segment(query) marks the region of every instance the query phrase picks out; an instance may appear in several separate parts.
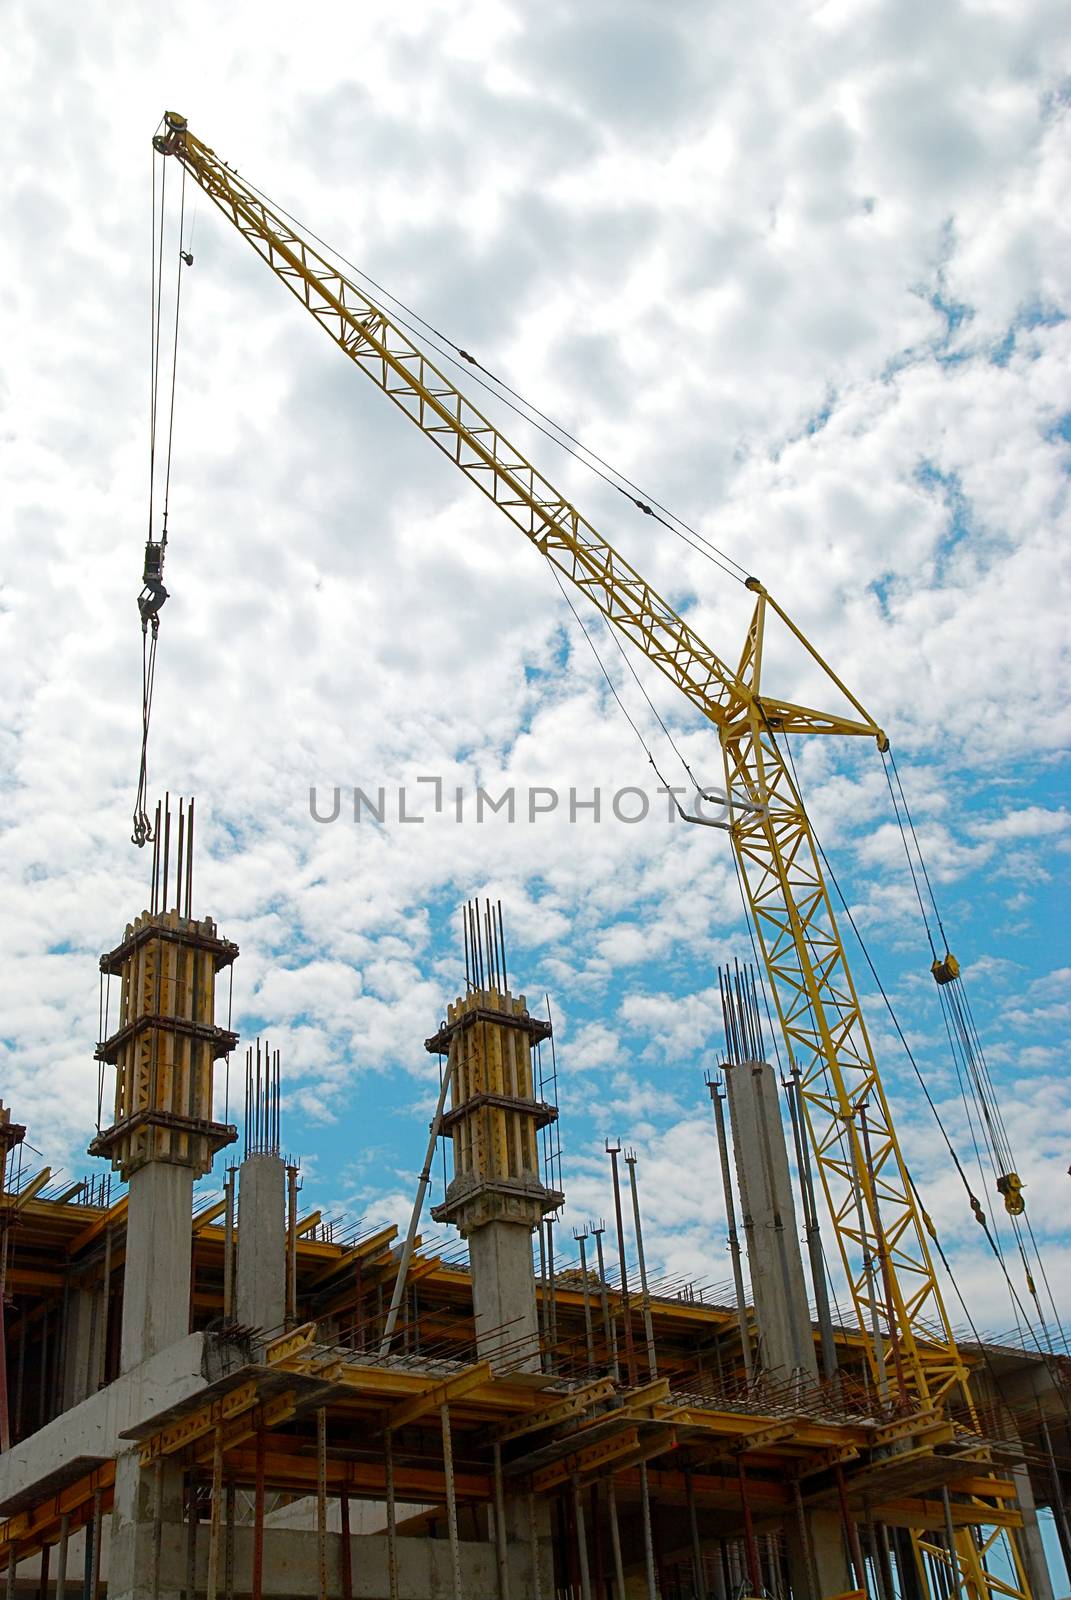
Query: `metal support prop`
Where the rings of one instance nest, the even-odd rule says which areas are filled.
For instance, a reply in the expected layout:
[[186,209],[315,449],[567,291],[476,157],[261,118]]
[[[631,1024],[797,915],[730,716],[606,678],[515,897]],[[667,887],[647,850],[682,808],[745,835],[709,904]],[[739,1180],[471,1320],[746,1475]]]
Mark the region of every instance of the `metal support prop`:
[[649,1373],[652,1379],[657,1378],[657,1360],[653,1330],[650,1300],[643,1245],[642,1226],[636,1171],[637,1157],[633,1150],[624,1155],[629,1172],[641,1290],[641,1298]]
[[297,1230],[298,1178],[299,1168],[295,1165],[288,1165],[287,1170],[288,1204],[286,1316],[287,1326],[293,1326],[297,1317]]
[[553,1218],[548,1215],[545,1220],[546,1236],[547,1270],[549,1297],[548,1313],[549,1329],[549,1341],[547,1351],[547,1371],[554,1372],[557,1361],[557,1325],[556,1280],[553,1222]]
[[586,1254],[586,1241],[588,1236],[586,1230],[574,1230],[574,1236],[579,1246],[581,1278],[587,1364],[589,1372],[593,1371],[595,1360],[593,1331]]
[[572,1475],[572,1490],[581,1593],[581,1600],[592,1600],[587,1544],[586,1522],[582,1495],[578,1476]]
[[162,1532],[163,1528],[163,1459],[158,1457],[154,1464],[153,1499],[152,1570],[152,1590],[153,1600],[159,1600],[161,1582]]
[[15,1600],[15,1588],[17,1561],[16,1549],[13,1543],[10,1549],[8,1559],[6,1587],[6,1600]]
[[265,1447],[263,1426],[258,1424],[256,1435],[255,1461],[254,1512],[251,1589],[251,1600],[263,1600],[264,1517],[265,1513]]
[[695,1594],[698,1600],[705,1600],[705,1582],[693,1478],[691,1470],[687,1468],[684,1473],[693,1569],[693,1578]]
[[820,1337],[823,1376],[829,1380],[837,1374],[838,1366],[829,1295],[815,1195],[808,1140],[802,1125],[803,1106],[798,1064],[793,1060],[791,1064],[791,1078],[782,1081],[789,1107],[799,1179],[805,1234]]
[[[196,1600],[196,1570],[199,1508],[196,1476],[191,1472],[189,1476],[187,1497],[188,1505],[185,1600]],[[254,1600],[261,1600],[258,1595]]]
[[542,1600],[541,1563],[540,1543],[536,1517],[536,1500],[533,1491],[528,1491],[527,1502],[531,1559],[532,1587],[532,1600]]
[[448,1532],[450,1544],[453,1587],[453,1600],[464,1600],[461,1581],[460,1552],[457,1517],[457,1511],[449,1404],[444,1402],[440,1408]]
[[866,1571],[856,1523],[850,1512],[843,1469],[839,1463],[834,1463],[834,1473],[841,1517],[855,1575],[856,1588],[866,1593]]
[[447,1070],[443,1075],[436,1107],[430,1127],[429,1139],[424,1163],[419,1177],[416,1195],[403,1248],[379,1351],[379,1359],[383,1359],[388,1355],[406,1286],[408,1272],[415,1244],[416,1235],[428,1188],[436,1149],[440,1135],[446,1100],[453,1074]]
[[621,1297],[627,1373],[629,1385],[635,1387],[638,1383],[638,1371],[633,1336],[624,1245],[624,1235],[619,1175],[617,1158],[620,1151],[620,1145],[614,1146],[607,1140],[606,1149],[611,1161],[621,1284]]
[[945,1535],[949,1553],[949,1569],[951,1592],[957,1596],[962,1588],[960,1567],[956,1546],[956,1534],[952,1514],[951,1502],[947,1485],[942,1485],[942,1501],[944,1513]]
[[101,1298],[100,1337],[98,1357],[97,1389],[105,1387],[107,1368],[107,1351],[109,1327],[110,1291],[112,1252],[112,1228],[105,1229],[105,1246]]
[[349,1509],[349,1494],[344,1488],[340,1495],[341,1574],[342,1582],[342,1600],[353,1600],[352,1550]]
[[639,1467],[643,1539],[647,1593],[647,1600],[658,1600],[657,1583],[655,1569],[654,1547],[648,1477],[646,1462],[641,1462]]
[[235,1220],[235,1170],[233,1166],[227,1168],[225,1180],[224,1268],[223,1279],[223,1317],[225,1322],[232,1320],[234,1312],[234,1242]]
[[225,1492],[224,1582],[224,1589],[226,1600],[235,1600],[236,1487],[232,1482],[228,1482]]
[[317,1434],[317,1545],[318,1567],[318,1600],[328,1600],[327,1549],[327,1453],[326,1408],[321,1405],[316,1412]]
[[877,1600],[893,1600],[886,1587],[885,1580],[885,1574],[882,1566],[875,1523],[868,1510],[866,1521],[867,1543],[874,1578]]
[[538,1301],[538,1315],[540,1342],[540,1364],[542,1372],[548,1371],[549,1340],[549,1299],[547,1275],[546,1244],[544,1219],[540,1218],[537,1226],[539,1249],[540,1273],[540,1291]]
[[744,1288],[741,1251],[737,1229],[722,1095],[718,1079],[708,1078],[707,1083],[713,1107],[726,1213],[728,1243],[729,1243],[745,1373],[748,1384],[752,1383],[754,1376],[747,1308]]
[[222,1426],[217,1423],[214,1435],[212,1465],[212,1480],[206,1590],[206,1600],[216,1600],[218,1588],[222,1490]]
[[51,1547],[47,1542],[43,1542],[41,1552],[40,1575],[40,1600],[48,1600],[50,1555]]
[[1050,1477],[1053,1515],[1058,1539],[1068,1575],[1071,1577],[1071,1527],[1068,1520],[1067,1508],[1049,1429],[1039,1407],[1040,1434],[1045,1447]]
[[804,1559],[807,1583],[807,1594],[802,1600],[821,1600],[811,1531],[806,1514],[801,1487],[798,1479],[794,1479],[792,1484],[794,1509],[797,1528],[797,1536]]
[[94,1491],[93,1504],[92,1535],[92,1559],[90,1589],[90,1600],[97,1600],[100,1590],[103,1502],[103,1492],[99,1488]]
[[746,1470],[743,1456],[741,1452],[737,1457],[737,1469],[743,1518],[745,1550],[752,1596],[761,1596],[763,1592],[761,1565],[758,1546],[748,1498]]
[[497,1442],[493,1446],[493,1477],[495,1537],[499,1600],[510,1600],[509,1567],[505,1517],[505,1504],[502,1467],[501,1446]]
[[69,1513],[64,1513],[60,1519],[55,1600],[65,1600],[69,1546]]
[[387,1537],[389,1600],[398,1600],[399,1592],[397,1542],[397,1525],[393,1457],[393,1436],[388,1428],[384,1438],[385,1482],[387,1502]]
[[599,1281],[600,1289],[600,1301],[607,1355],[611,1376],[615,1382],[620,1380],[620,1371],[613,1322],[611,1315],[606,1278],[602,1237],[605,1230],[601,1222],[599,1228],[591,1228],[596,1244]]

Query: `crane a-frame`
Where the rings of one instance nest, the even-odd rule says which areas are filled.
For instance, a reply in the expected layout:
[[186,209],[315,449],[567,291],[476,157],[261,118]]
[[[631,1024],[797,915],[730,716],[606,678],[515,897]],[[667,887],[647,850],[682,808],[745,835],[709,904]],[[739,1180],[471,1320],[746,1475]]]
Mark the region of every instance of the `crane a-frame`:
[[[300,231],[189,130],[185,117],[168,112],[153,144],[162,155],[173,156],[358,368],[458,467],[577,589],[692,702],[716,728],[723,755],[732,846],[787,1051],[798,1078],[805,1129],[826,1199],[873,1379],[880,1390],[905,1411],[955,1409],[968,1429],[974,1416],[966,1365],[959,1353],[929,1248],[932,1224],[921,1206],[898,1140],[822,868],[822,858],[778,737],[798,733],[872,737],[884,750],[887,737],[760,582],[749,578],[756,605],[736,666],[712,650],[640,574],[464,395],[384,309],[338,270]],[[859,716],[854,719],[779,700],[765,692],[762,679],[765,626],[771,611],[787,626]],[[977,1522],[956,1534],[960,1583],[971,1594],[1029,1595],[1025,1576],[1011,1540],[1008,1579],[993,1572],[985,1556],[1001,1536],[1006,1511],[988,1519],[1002,1499],[995,1479],[993,1494],[976,1494]]]

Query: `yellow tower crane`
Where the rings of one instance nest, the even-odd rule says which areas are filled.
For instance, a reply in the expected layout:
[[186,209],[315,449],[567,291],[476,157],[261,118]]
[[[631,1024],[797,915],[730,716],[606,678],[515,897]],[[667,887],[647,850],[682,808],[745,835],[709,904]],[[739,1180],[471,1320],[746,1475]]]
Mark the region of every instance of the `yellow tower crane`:
[[[826,884],[819,849],[777,736],[784,734],[863,735],[888,748],[883,732],[757,578],[746,579],[756,604],[736,666],[718,655],[642,576],[465,396],[385,310],[338,270],[299,230],[189,130],[185,117],[168,112],[154,141],[158,153],[173,156],[353,363],[457,466],[622,635],[662,672],[716,728],[723,755],[731,842],[790,1060],[798,1072],[806,1133],[823,1188],[873,1379],[903,1413],[957,1414],[956,1427],[970,1436],[976,1430],[967,1370],[957,1346],[930,1254],[932,1226],[917,1197],[898,1139]],[[1008,1578],[996,1575],[986,1559],[1008,1525],[1007,1486],[988,1471],[982,1446],[971,1523],[956,1530],[957,1584],[968,1596],[1030,1595],[1014,1541],[1006,1541]],[[762,683],[765,628],[771,612],[784,623],[855,711],[854,719],[783,701],[766,692]],[[922,1546],[937,1560],[946,1558],[943,1545]]]

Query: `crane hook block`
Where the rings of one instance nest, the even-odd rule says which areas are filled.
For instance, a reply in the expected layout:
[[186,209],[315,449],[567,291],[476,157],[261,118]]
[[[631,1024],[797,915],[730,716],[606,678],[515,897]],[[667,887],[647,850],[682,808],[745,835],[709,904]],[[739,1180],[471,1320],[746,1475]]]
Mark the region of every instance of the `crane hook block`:
[[150,539],[146,544],[143,577],[143,587],[137,601],[143,624],[152,622],[154,626],[158,625],[158,612],[169,596],[162,580],[164,557],[164,543]]
[[956,957],[946,950],[944,960],[934,960],[931,966],[931,971],[938,985],[947,985],[960,976],[960,966]]
[[1013,1171],[998,1177],[996,1181],[997,1190],[1003,1197],[1006,1211],[1013,1216],[1021,1215],[1025,1210],[1025,1201],[1021,1193],[1022,1183],[1017,1173]]

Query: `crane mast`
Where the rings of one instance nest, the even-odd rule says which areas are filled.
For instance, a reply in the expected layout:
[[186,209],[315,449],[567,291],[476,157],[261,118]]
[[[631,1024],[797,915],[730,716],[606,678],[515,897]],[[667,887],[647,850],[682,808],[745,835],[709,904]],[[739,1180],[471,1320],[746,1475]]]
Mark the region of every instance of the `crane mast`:
[[[782,747],[781,736],[797,733],[872,737],[886,749],[883,732],[757,578],[746,580],[756,604],[737,665],[716,652],[448,378],[384,309],[339,271],[301,232],[190,131],[184,118],[169,112],[154,142],[161,154],[173,156],[350,359],[498,508],[561,574],[715,726],[722,749],[732,848],[796,1082],[806,1133],[821,1182],[874,1383],[888,1403],[906,1413],[956,1407],[971,1433],[975,1422],[967,1374],[941,1294],[930,1249],[932,1224],[922,1208],[901,1150],[823,872],[821,855]],[[858,714],[854,719],[771,697],[762,682],[765,629],[771,612],[788,628]],[[1003,1529],[985,1515],[1001,1496],[976,1497],[978,1537],[962,1528],[955,1539],[961,1580],[969,1593],[1027,1595],[1025,1577],[1013,1550],[1014,1581],[1006,1584],[987,1571],[984,1557]]]

